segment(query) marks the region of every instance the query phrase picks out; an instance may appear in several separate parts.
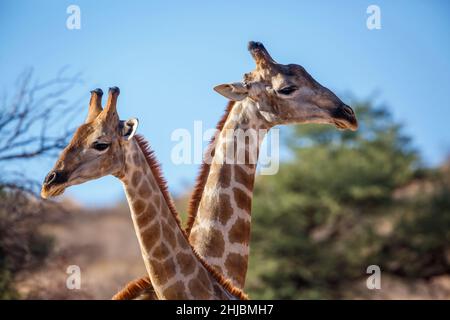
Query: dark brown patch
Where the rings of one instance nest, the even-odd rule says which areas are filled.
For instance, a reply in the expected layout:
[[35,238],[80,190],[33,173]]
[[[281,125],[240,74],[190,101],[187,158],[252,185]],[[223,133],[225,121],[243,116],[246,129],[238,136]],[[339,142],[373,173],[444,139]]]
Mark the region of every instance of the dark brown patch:
[[147,182],[143,182],[138,191],[140,196],[144,198],[146,198],[150,196],[151,194],[151,190],[149,184]]
[[222,224],[226,224],[227,222],[233,214],[233,210],[231,206],[231,200],[229,195],[225,194],[220,194],[219,207],[220,212],[219,219]]
[[237,283],[242,287],[244,286],[245,282],[245,275],[246,273],[248,260],[239,254],[234,253],[230,253],[227,258],[225,264],[228,274],[236,275],[234,278]]
[[151,225],[152,226],[146,228],[141,234],[143,242],[146,245],[150,245],[150,248],[145,249],[149,249],[154,246],[159,239],[161,234],[160,229],[160,225],[159,223],[155,223]]
[[[137,221],[138,226],[141,228],[149,224],[152,220],[152,216],[147,214],[143,214],[138,216]],[[147,211],[149,211],[148,209]]]
[[158,213],[158,209],[151,203],[148,203],[148,205],[147,210],[143,213],[149,216],[152,219],[156,217]]
[[174,231],[166,224],[162,224],[162,228],[163,236],[169,243],[169,245],[173,248],[175,248],[177,243],[176,244],[176,239]]
[[145,208],[146,208],[146,204],[141,200],[139,199],[133,202],[133,207],[136,215],[141,215]]
[[[205,239],[205,234],[200,236],[203,241],[202,242],[207,244],[207,246],[204,251],[204,256],[209,257],[220,257],[223,255],[225,247],[225,243],[221,232],[215,229],[213,229],[208,231],[208,239]],[[200,228],[196,230],[202,230]]]
[[176,267],[175,262],[173,258],[169,258],[162,263],[164,269],[167,275],[168,280],[169,279],[175,276],[176,271]]
[[135,165],[135,166],[140,167],[141,167],[141,159],[139,154],[137,153],[136,152],[133,156],[133,161]]
[[154,203],[156,207],[157,208],[159,209],[161,205],[161,198],[159,194],[158,194],[154,196]]
[[187,294],[186,293],[186,288],[184,284],[180,281],[177,282],[163,291],[163,295],[165,299],[170,300],[187,300],[188,298]]
[[227,164],[225,164],[220,168],[219,177],[219,183],[222,188],[227,188],[230,186],[231,178],[231,165]]
[[185,276],[192,274],[195,271],[196,263],[195,259],[190,255],[181,252],[176,255],[177,262],[182,274]]
[[238,218],[235,223],[231,228],[229,234],[229,239],[231,243],[241,243],[247,245],[249,240],[250,234],[250,222],[246,221],[242,218]]
[[247,211],[249,214],[251,209],[251,205],[252,199],[246,193],[241,190],[237,188],[234,188],[233,192],[234,194],[234,198],[238,207],[242,209]]
[[199,300],[205,300],[211,298],[211,294],[209,290],[204,286],[208,284],[206,283],[202,283],[198,278],[194,278],[189,282],[188,287],[194,299]]
[[166,258],[170,253],[170,252],[167,246],[162,241],[154,250],[152,256],[159,260],[162,260]]
[[245,186],[249,191],[253,191],[254,181],[254,174],[247,174],[247,172],[240,165],[236,165],[235,167],[234,165],[234,180],[238,182]]
[[186,289],[184,284],[180,280],[164,290],[163,293],[164,298],[170,300],[186,300],[189,298],[186,294]]
[[139,171],[135,171],[132,175],[132,177],[131,181],[132,185],[137,186],[140,182],[142,175],[143,174]]
[[189,248],[189,243],[188,241],[182,233],[177,233],[177,238],[178,246],[183,250],[185,250]]
[[175,275],[175,271],[176,267],[174,262],[173,259],[169,259],[163,262],[161,262],[155,259],[151,259],[150,264],[151,269],[152,277],[155,283],[155,286],[163,286],[170,279]]

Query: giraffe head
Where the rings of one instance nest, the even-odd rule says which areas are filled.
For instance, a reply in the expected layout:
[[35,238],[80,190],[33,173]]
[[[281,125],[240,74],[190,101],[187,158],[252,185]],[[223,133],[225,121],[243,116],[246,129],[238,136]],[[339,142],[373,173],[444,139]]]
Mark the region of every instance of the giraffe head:
[[214,89],[219,93],[233,101],[238,101],[248,98],[255,102],[262,117],[271,125],[294,123],[325,123],[334,124],[337,128],[356,130],[358,125],[355,114],[351,108],[345,104],[331,91],[317,82],[304,68],[296,64],[283,65],[275,62],[261,43],[257,42],[250,42],[248,47],[251,54],[256,63],[256,68],[252,72],[245,74],[242,82],[218,85]]
[[120,176],[125,162],[124,156],[125,152],[124,149],[125,145],[135,134],[138,124],[137,119],[132,119],[125,121],[120,121],[116,109],[117,99],[120,92],[118,87],[113,87],[109,89],[107,104],[103,110],[101,105],[102,89],[96,89],[91,92],[91,97],[88,114],[85,123],[80,126],[76,131],[71,141],[61,154],[54,167],[45,178],[41,191],[41,197],[46,198],[56,196],[62,194],[67,187],[105,176],[110,174]]

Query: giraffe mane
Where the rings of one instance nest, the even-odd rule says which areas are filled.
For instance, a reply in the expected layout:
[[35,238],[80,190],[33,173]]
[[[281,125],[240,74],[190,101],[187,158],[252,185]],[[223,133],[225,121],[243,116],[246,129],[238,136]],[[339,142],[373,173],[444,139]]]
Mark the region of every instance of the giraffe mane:
[[[188,215],[186,227],[186,233],[189,235],[193,226],[204,190],[209,173],[210,172],[211,164],[207,163],[203,159],[196,181],[192,195],[189,201],[188,211]],[[225,109],[225,111],[218,123],[217,122],[216,128],[218,131],[222,131],[226,121],[235,103],[234,101],[229,101]],[[205,154],[208,155],[214,156],[217,140],[215,134],[211,139],[206,150]]]
[[[181,227],[181,220],[171,197],[169,193],[167,183],[162,174],[161,166],[157,160],[154,152],[144,137],[136,134],[135,139],[139,147],[143,153],[155,179],[171,212],[175,219],[183,235],[190,246],[194,255],[219,284],[232,295],[241,300],[247,300],[248,296],[240,289],[234,286],[229,279],[227,279],[220,273],[208,264],[189,243],[187,232]],[[119,300],[130,299],[134,298],[150,285],[148,276],[134,280],[127,284],[125,288],[113,297]],[[231,110],[232,103],[231,105],[227,109]]]
[[129,300],[134,298],[138,296],[150,286],[151,286],[151,282],[148,276],[144,276],[146,277],[139,278],[132,281],[127,284],[126,287],[117,293],[112,297],[112,300]]

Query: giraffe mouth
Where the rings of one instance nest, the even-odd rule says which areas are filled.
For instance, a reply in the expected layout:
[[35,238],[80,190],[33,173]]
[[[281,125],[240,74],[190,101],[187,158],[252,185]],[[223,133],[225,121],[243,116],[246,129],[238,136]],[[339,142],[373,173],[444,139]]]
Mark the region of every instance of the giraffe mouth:
[[64,183],[62,184],[56,184],[58,185],[52,184],[45,184],[42,186],[41,193],[41,197],[44,199],[46,199],[58,196],[63,194],[66,188],[66,184]]
[[45,178],[42,186],[41,193],[41,197],[45,199],[50,197],[54,197],[62,194],[65,190],[68,185],[68,176],[69,176],[67,172],[63,170],[52,170]]
[[336,119],[333,121],[335,126],[339,129],[343,130],[347,130],[348,129],[353,131],[357,130],[358,126],[357,123],[349,122],[342,120],[338,120]]

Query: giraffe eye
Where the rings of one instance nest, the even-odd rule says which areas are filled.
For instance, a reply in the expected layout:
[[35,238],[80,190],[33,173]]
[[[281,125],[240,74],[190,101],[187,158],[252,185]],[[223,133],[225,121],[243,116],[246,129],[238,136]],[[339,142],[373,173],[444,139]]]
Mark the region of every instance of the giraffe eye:
[[287,86],[289,87],[285,87],[279,90],[277,90],[277,93],[285,95],[289,95],[294,92],[297,88],[294,86]]
[[93,142],[95,143],[92,146],[95,150],[102,151],[106,150],[110,145],[106,143]]

